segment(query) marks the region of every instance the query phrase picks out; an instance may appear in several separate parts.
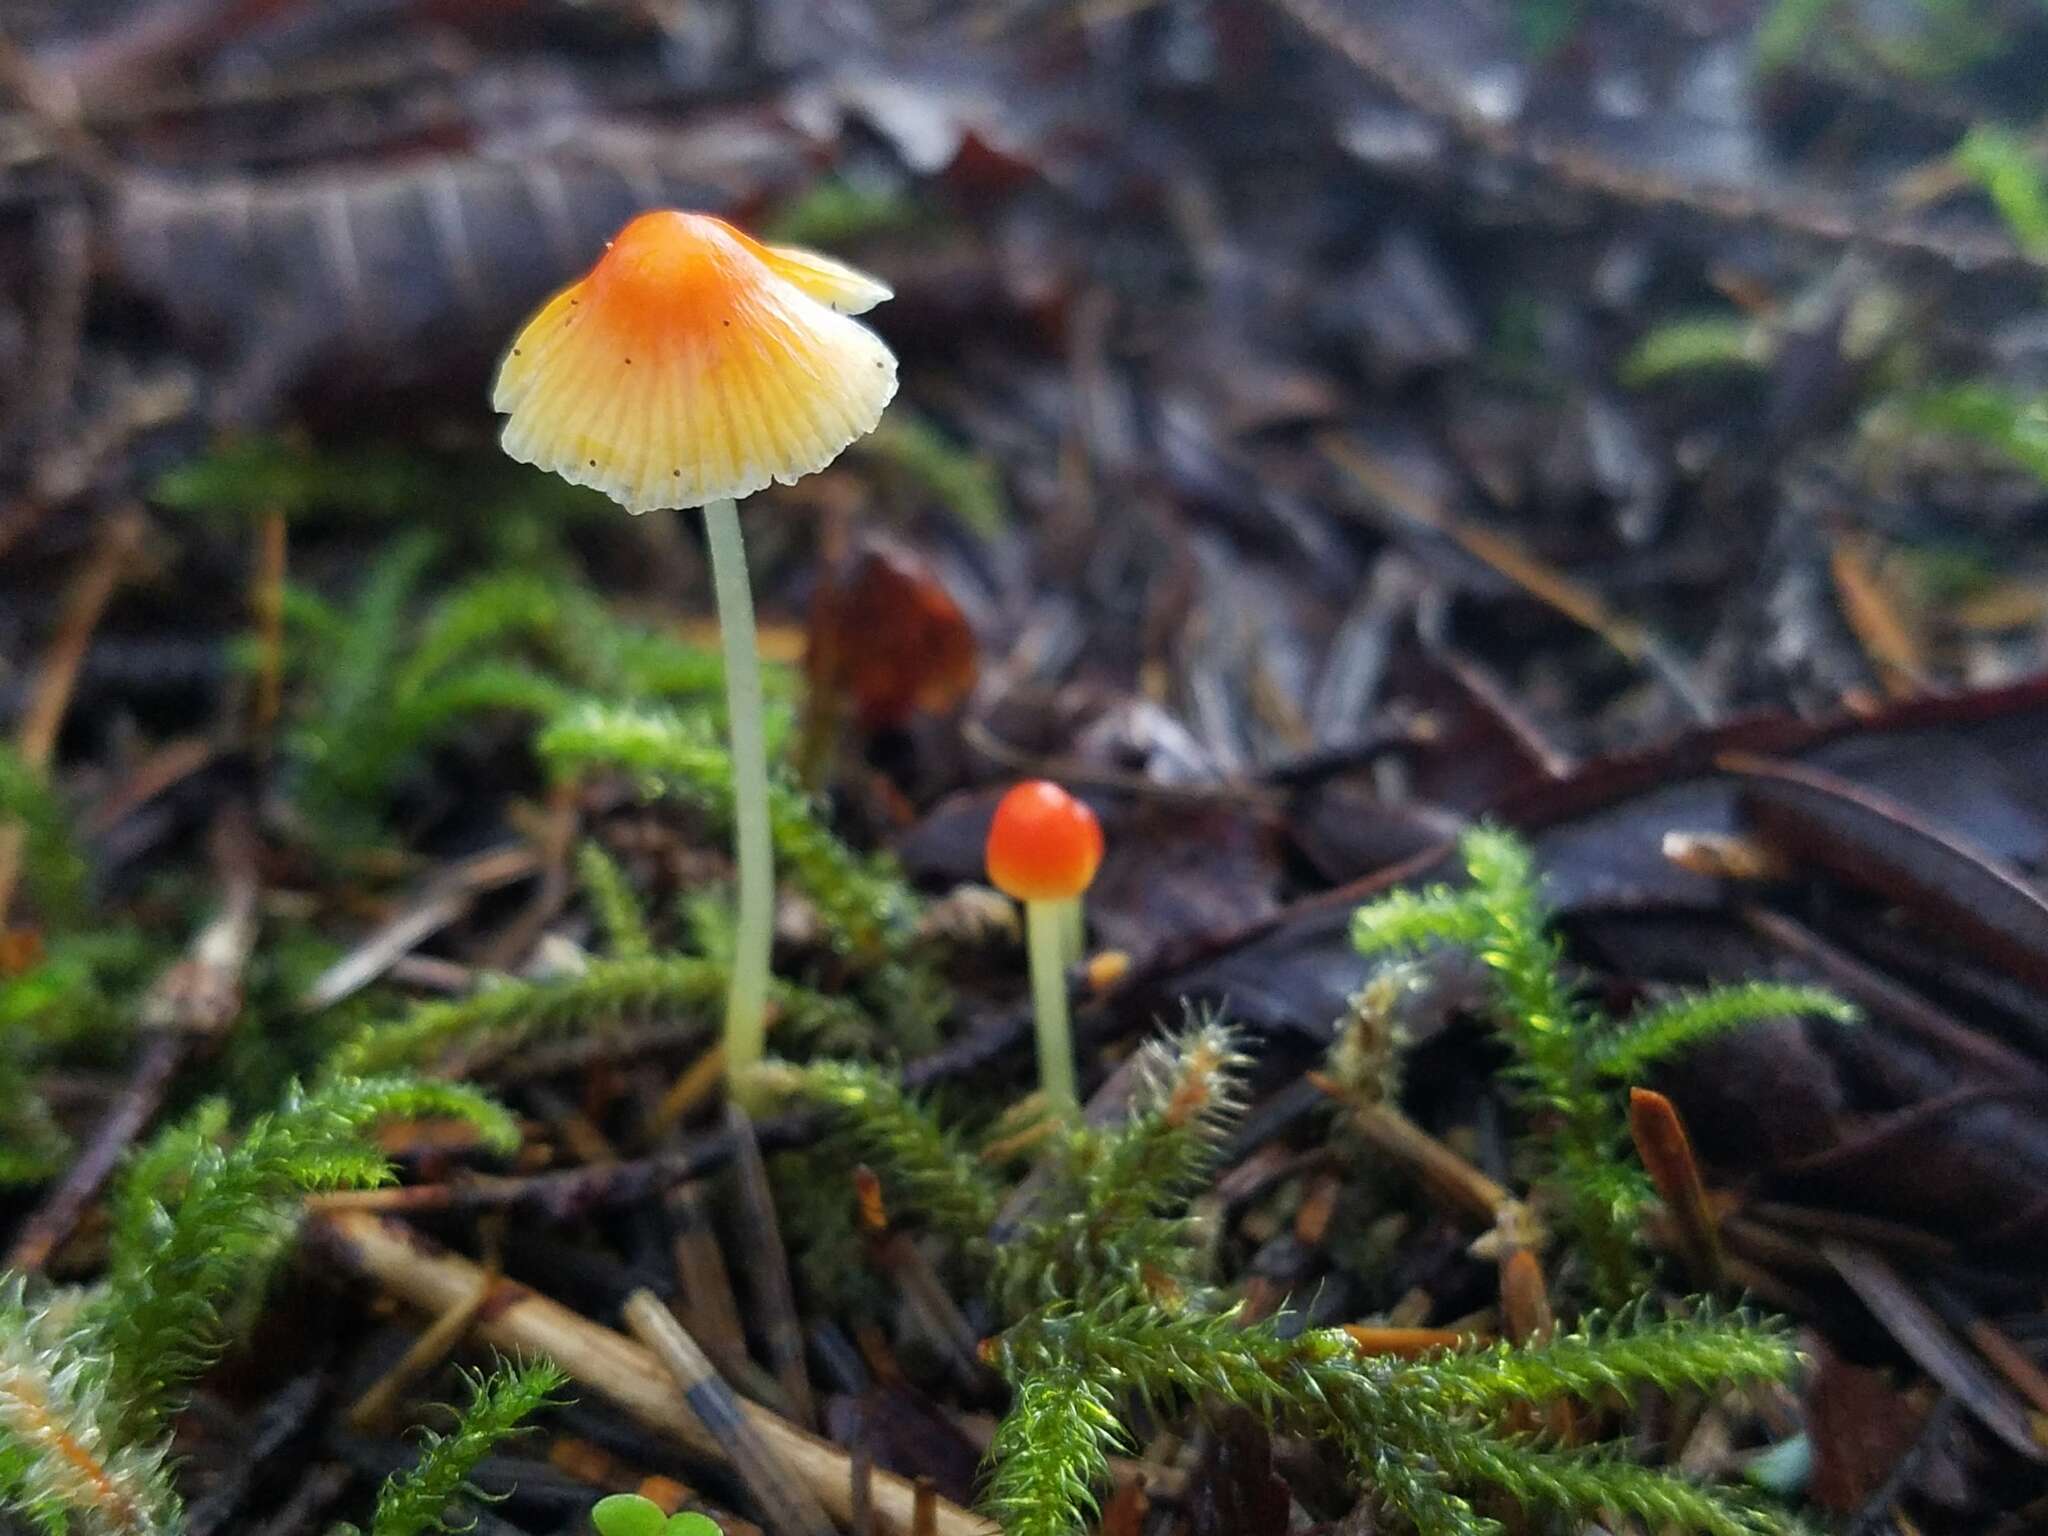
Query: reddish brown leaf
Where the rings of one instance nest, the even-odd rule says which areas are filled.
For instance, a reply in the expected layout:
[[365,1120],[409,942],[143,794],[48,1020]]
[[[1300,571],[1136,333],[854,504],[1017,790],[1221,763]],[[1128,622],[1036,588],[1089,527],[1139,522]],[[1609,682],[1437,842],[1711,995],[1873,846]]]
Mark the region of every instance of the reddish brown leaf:
[[905,548],[871,539],[847,561],[825,575],[815,593],[809,615],[807,669],[813,689],[845,702],[863,731],[902,725],[917,713],[943,713],[963,700],[977,676],[977,642],[960,608],[927,564]]

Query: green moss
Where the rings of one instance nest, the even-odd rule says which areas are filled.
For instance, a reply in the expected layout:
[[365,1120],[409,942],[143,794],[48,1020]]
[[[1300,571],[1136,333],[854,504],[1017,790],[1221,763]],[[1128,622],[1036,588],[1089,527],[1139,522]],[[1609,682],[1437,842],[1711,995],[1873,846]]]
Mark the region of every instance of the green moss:
[[1767,983],[1718,988],[1645,1010],[1630,1020],[1611,1019],[1592,1008],[1570,988],[1529,849],[1510,833],[1483,827],[1467,833],[1460,844],[1469,882],[1465,888],[1392,893],[1355,913],[1353,940],[1364,954],[1401,958],[1436,943],[1470,949],[1484,962],[1493,987],[1493,1024],[1516,1061],[1509,1080],[1524,1114],[1537,1129],[1530,1138],[1539,1183],[1554,1202],[1565,1227],[1592,1259],[1596,1290],[1609,1305],[1621,1305],[1647,1283],[1639,1243],[1640,1214],[1650,1198],[1649,1182],[1625,1151],[1626,1129],[1620,1083],[1701,1039],[1788,1015],[1815,1014],[1845,1022],[1854,1016],[1847,1004],[1817,988]]

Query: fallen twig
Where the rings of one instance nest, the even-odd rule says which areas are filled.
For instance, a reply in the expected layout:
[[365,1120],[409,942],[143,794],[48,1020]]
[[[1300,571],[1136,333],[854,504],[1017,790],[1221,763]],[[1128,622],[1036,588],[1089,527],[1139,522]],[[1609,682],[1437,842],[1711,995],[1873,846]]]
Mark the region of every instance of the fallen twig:
[[[719,1456],[720,1445],[678,1395],[669,1372],[642,1346],[523,1286],[507,1283],[478,1318],[477,1336],[502,1349],[546,1354],[578,1381],[604,1395],[636,1420],[705,1455]],[[438,1315],[472,1292],[482,1273],[481,1267],[442,1248],[404,1224],[359,1211],[329,1211],[310,1224],[308,1232],[341,1262],[425,1311]],[[788,1464],[835,1520],[852,1518],[851,1459],[841,1448],[806,1433],[759,1405],[740,1403],[739,1410],[759,1436]],[[909,1536],[916,1494],[908,1479],[877,1469],[872,1479],[872,1504],[878,1529],[890,1536]],[[936,1536],[1000,1536],[993,1524],[948,1501],[937,1501]]]
[[629,1329],[666,1367],[692,1412],[720,1446],[778,1536],[833,1536],[831,1522],[813,1492],[789,1468],[740,1411],[739,1402],[692,1336],[653,1293],[642,1288],[629,1296],[621,1311]]

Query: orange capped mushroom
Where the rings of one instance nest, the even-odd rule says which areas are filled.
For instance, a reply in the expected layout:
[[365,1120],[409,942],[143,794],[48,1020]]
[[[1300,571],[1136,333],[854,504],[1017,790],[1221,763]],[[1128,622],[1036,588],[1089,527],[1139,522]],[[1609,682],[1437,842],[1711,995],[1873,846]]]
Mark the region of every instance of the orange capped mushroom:
[[710,216],[661,209],[628,222],[587,275],[551,298],[517,335],[499,367],[492,404],[507,416],[501,440],[508,455],[606,493],[632,511],[701,508],[720,624],[732,759],[732,812],[737,888],[724,1043],[729,1085],[740,1092],[763,1054],[773,941],[774,861],[757,638],[737,501],[773,482],[790,483],[821,468],[875,426],[896,388],[896,359],[878,337],[850,317],[891,296],[884,285],[826,257],[762,243]]
[[501,439],[508,455],[606,493],[632,511],[694,507],[747,496],[773,482],[790,483],[822,468],[875,426],[897,387],[896,359],[879,337],[852,318],[891,296],[888,287],[849,267],[813,253],[762,243],[712,216],[663,209],[638,216],[622,229],[589,274],[553,297],[522,330],[501,363],[492,405],[508,416]]
[[1079,896],[1092,882],[1103,857],[1104,841],[1100,823],[1091,809],[1058,785],[1044,779],[1019,783],[1004,795],[995,812],[986,846],[986,867],[991,882],[1004,893],[1024,902],[1067,901]]

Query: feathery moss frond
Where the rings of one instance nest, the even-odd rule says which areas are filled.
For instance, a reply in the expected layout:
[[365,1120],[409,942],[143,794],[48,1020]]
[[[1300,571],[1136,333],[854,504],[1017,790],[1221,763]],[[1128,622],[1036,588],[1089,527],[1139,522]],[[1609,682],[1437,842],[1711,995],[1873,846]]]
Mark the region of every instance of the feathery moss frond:
[[1012,1406],[998,1427],[989,1451],[994,1470],[984,1502],[1008,1536],[1074,1536],[1087,1527],[1109,1475],[1109,1454],[1128,1442],[1107,1389],[1079,1370],[1055,1366],[1015,1378]]
[[1580,1513],[1607,1509],[1637,1517],[1654,1530],[1682,1530],[1700,1536],[1778,1536],[1787,1529],[1782,1515],[1750,1501],[1736,1488],[1700,1486],[1682,1477],[1624,1460],[1613,1452],[1548,1449],[1462,1427],[1431,1436],[1431,1450],[1440,1465],[1459,1479],[1498,1488],[1526,1507]]
[[139,1442],[126,1436],[108,1394],[106,1361],[77,1350],[61,1328],[28,1303],[19,1278],[0,1286],[0,1508],[21,1514],[51,1536],[154,1536],[179,1529],[179,1503],[164,1471],[165,1447],[155,1440]]
[[141,995],[170,954],[163,945],[134,927],[102,925],[48,937],[41,957],[28,969],[0,979],[0,1032],[17,1031],[25,1049],[47,1049],[74,1044],[102,1050],[124,1044]]
[[693,702],[711,708],[723,698],[723,670],[716,650],[622,621],[587,586],[523,569],[484,573],[439,597],[393,682],[400,698],[419,693],[478,662],[507,654],[528,656],[552,676],[580,690],[609,697]]
[[1241,1114],[1239,1082],[1247,1063],[1230,1028],[1213,1019],[1197,1018],[1181,1032],[1149,1041],[1136,1062],[1130,1116],[1122,1125],[1103,1131],[1082,1129],[1070,1135],[1055,1159],[1055,1183],[1019,1239],[1000,1251],[996,1290],[1014,1312],[1059,1299],[1085,1304],[1103,1284],[1123,1286],[1142,1273],[1155,1285],[1177,1285],[1191,1277],[1201,1256],[1188,1240],[1186,1201],[1201,1187],[1221,1143]]
[[390,1475],[379,1490],[370,1536],[417,1536],[463,1528],[447,1523],[448,1506],[471,1491],[468,1480],[480,1461],[550,1401],[568,1379],[550,1360],[514,1363],[502,1362],[488,1375],[472,1380],[472,1396],[450,1433],[425,1435],[418,1462],[410,1469]]
[[[539,737],[536,750],[558,775],[573,775],[604,767],[634,775],[650,793],[670,794],[695,805],[724,823],[732,814],[732,763],[707,721],[662,710],[587,703],[554,720]],[[884,859],[860,856],[828,831],[809,797],[780,779],[770,785],[770,817],[778,867],[810,898],[834,943],[853,956],[873,961],[898,953],[917,912],[915,899]]]
[[597,842],[585,841],[577,851],[578,879],[612,955],[623,959],[644,959],[654,952],[642,908],[625,874],[614,859]]
[[1785,1380],[1797,1366],[1798,1352],[1782,1327],[1741,1314],[1718,1315],[1701,1302],[1696,1316],[1643,1320],[1631,1313],[1610,1319],[1593,1316],[1540,1345],[1518,1347],[1502,1343],[1477,1350],[1440,1354],[1398,1366],[1389,1386],[1433,1393],[1448,1407],[1493,1416],[1515,1405],[1564,1398],[1593,1400],[1609,1394],[1631,1401],[1644,1387],[1709,1391],[1738,1382]]
[[506,1112],[469,1088],[398,1078],[336,1080],[311,1093],[293,1091],[279,1111],[259,1117],[233,1145],[222,1145],[225,1110],[211,1107],[162,1133],[137,1155],[115,1189],[107,1283],[86,1313],[87,1334],[108,1363],[107,1388],[124,1432],[137,1439],[155,1432],[179,1387],[207,1364],[219,1348],[218,1310],[222,1302],[270,1257],[288,1232],[297,1197],[315,1191],[376,1185],[390,1178],[389,1164],[366,1135],[381,1119],[454,1117],[477,1127],[489,1144],[506,1151],[518,1145],[517,1129]]
[[289,743],[302,797],[315,813],[356,825],[382,806],[397,781],[426,751],[467,721],[488,715],[523,715],[542,720],[566,711],[583,695],[684,703],[709,721],[721,706],[722,668],[714,652],[615,618],[592,590],[570,579],[551,579],[526,570],[485,572],[443,593],[416,627],[412,621],[415,597],[438,546],[429,538],[402,541],[373,569],[346,610],[300,588],[288,588],[285,613],[294,642],[294,670],[312,704]]
[[763,1083],[828,1103],[840,1112],[862,1157],[876,1164],[885,1182],[900,1191],[906,1209],[919,1215],[968,1250],[982,1250],[998,1211],[998,1194],[985,1168],[927,1108],[906,1095],[897,1081],[882,1069],[862,1063],[832,1060],[797,1066],[771,1061],[762,1067]]
[[[377,1072],[409,1067],[425,1069],[458,1048],[504,1052],[547,1035],[597,1028],[660,1015],[714,1019],[727,993],[727,966],[717,961],[683,954],[594,959],[582,973],[534,981],[504,979],[463,998],[420,1003],[398,1022],[370,1027],[337,1051],[330,1070],[346,1073]],[[857,1006],[787,983],[771,982],[770,1001],[778,1011],[778,1039],[796,1038],[822,1048],[866,1042],[871,1029]]]
[[63,1168],[70,1152],[70,1141],[49,1113],[16,1041],[0,1035],[0,1186],[34,1184],[50,1178]]
[[[1483,1494],[1588,1518],[1610,1509],[1721,1536],[1763,1536],[1792,1528],[1783,1518],[1741,1496],[1619,1459],[1612,1446],[1552,1447],[1511,1433],[1511,1411],[1562,1398],[1604,1400],[1652,1386],[1671,1391],[1786,1377],[1797,1357],[1781,1332],[1739,1314],[1646,1320],[1638,1313],[1589,1321],[1535,1349],[1507,1346],[1405,1359],[1363,1353],[1346,1330],[1246,1319],[1207,1290],[1177,1283],[1189,1267],[1190,1236],[1178,1214],[1235,1114],[1239,1059],[1233,1034],[1214,1021],[1198,1021],[1183,1034],[1151,1044],[1139,1067],[1129,1123],[1118,1130],[1062,1128],[1044,1164],[1039,1210],[994,1256],[990,1296],[1013,1320],[986,1348],[1014,1394],[993,1441],[988,1506],[1012,1536],[1078,1536],[1090,1526],[1114,1451],[1126,1435],[1119,1410],[1134,1399],[1159,1419],[1223,1404],[1248,1410],[1276,1428],[1339,1447],[1380,1506],[1422,1536],[1499,1536],[1502,1524],[1473,1503]],[[994,1217],[998,1200],[983,1171],[888,1077],[869,1067],[836,1064],[771,1068],[789,1085],[841,1106],[877,1162],[943,1227],[977,1239]],[[1479,896],[1498,951],[1546,945],[1533,903],[1520,910]],[[1481,861],[1490,878],[1518,877],[1511,847]],[[1508,909],[1512,946],[1493,926]]]
[[524,644],[581,680],[604,668],[601,653],[610,621],[594,595],[573,584],[525,570],[485,573],[440,595],[420,627],[418,637],[393,677],[393,689],[399,696],[419,693],[454,671]]
[[96,1052],[119,1049],[127,1040],[135,1019],[134,1003],[159,957],[157,948],[132,929],[114,928],[55,933],[42,954],[22,971],[0,977],[0,1185],[39,1182],[60,1170],[69,1154],[70,1143],[49,1112],[38,1082],[38,1068],[60,1050],[79,1045]]
[[1396,890],[1354,912],[1351,927],[1352,943],[1365,955],[1413,951],[1433,943],[1475,948],[1487,934],[1487,916],[1468,894],[1437,886],[1420,893]]
[[[1623,1322],[1596,1340],[1582,1337],[1548,1363],[1501,1365],[1502,1352],[1407,1363],[1360,1356],[1342,1330],[1313,1330],[1288,1338],[1271,1321],[1240,1327],[1234,1312],[1169,1311],[1123,1294],[1087,1309],[1050,1307],[1006,1332],[997,1348],[1007,1376],[1020,1385],[1066,1376],[1111,1393],[1133,1392],[1156,1407],[1214,1398],[1251,1409],[1276,1426],[1341,1442],[1362,1470],[1395,1471],[1374,1486],[1381,1498],[1425,1531],[1471,1536],[1491,1529],[1454,1490],[1461,1488],[1498,1490],[1525,1504],[1585,1514],[1608,1507],[1715,1536],[1758,1536],[1787,1529],[1782,1517],[1733,1493],[1620,1460],[1605,1446],[1553,1449],[1501,1434],[1490,1419],[1509,1404],[1617,1385],[1591,1362],[1602,1345],[1615,1347],[1613,1376],[1624,1386],[1662,1379],[1678,1384],[1711,1381],[1706,1368],[1717,1359],[1751,1377],[1778,1377],[1791,1367],[1792,1353],[1735,1329],[1709,1330],[1696,1349],[1681,1341],[1682,1325],[1655,1325],[1639,1337]],[[1046,1417],[1023,1448],[1049,1466],[1076,1465],[1090,1450],[1079,1425]],[[1045,1516],[1047,1533],[1079,1531],[1087,1505],[1068,1498]],[[1466,1395],[1436,1389],[1461,1366]]]
[[1210,1172],[1218,1147],[1242,1116],[1241,1078],[1251,1061],[1239,1048],[1235,1031],[1215,1017],[1192,1017],[1183,1031],[1147,1041],[1134,1065],[1136,1080],[1129,1119],[1116,1132],[1103,1166],[1103,1188],[1097,1197],[1099,1217],[1112,1221],[1126,1208],[1148,1208],[1189,1197]]
[[1517,1057],[1512,1079],[1524,1108],[1541,1127],[1532,1142],[1541,1159],[1540,1181],[1559,1205],[1561,1222],[1588,1256],[1596,1292],[1608,1305],[1620,1305],[1639,1290],[1646,1278],[1640,1248],[1640,1215],[1651,1194],[1648,1179],[1627,1155],[1624,1110],[1612,1082],[1693,1041],[1791,1011],[1849,1017],[1848,1005],[1817,989],[1766,982],[1705,991],[1618,1025],[1586,1007],[1567,984],[1562,951],[1552,932],[1531,850],[1511,833],[1483,826],[1467,831],[1459,845],[1471,885],[1461,892],[1438,888],[1419,896],[1395,892],[1355,914],[1353,936],[1366,954],[1408,951],[1439,941],[1475,951],[1493,977],[1495,1029]]
[[0,745],[0,828],[11,823],[21,830],[21,881],[48,925],[70,925],[81,915],[87,866],[73,841],[67,819],[48,785],[10,746]]
[[487,714],[524,715],[541,722],[568,707],[576,695],[569,687],[527,665],[500,659],[484,659],[422,688],[395,696],[382,724],[386,757],[397,763],[446,736],[456,723]]
[[1638,1012],[1590,1045],[1594,1068],[1603,1075],[1624,1080],[1635,1078],[1650,1066],[1699,1041],[1780,1018],[1815,1015],[1846,1024],[1855,1022],[1858,1010],[1832,993],[1816,987],[1770,981],[1755,981],[1695,992]]

